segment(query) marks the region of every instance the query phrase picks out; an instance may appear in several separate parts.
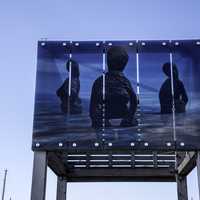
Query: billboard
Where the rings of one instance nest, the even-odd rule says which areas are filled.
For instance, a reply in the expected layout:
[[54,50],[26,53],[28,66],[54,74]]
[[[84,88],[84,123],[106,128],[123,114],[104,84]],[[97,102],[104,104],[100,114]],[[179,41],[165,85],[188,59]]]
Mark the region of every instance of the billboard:
[[199,86],[200,68],[200,41],[195,40],[177,41],[164,41],[103,41],[38,41],[38,55],[35,97],[35,106],[33,130],[33,150],[56,150],[63,149],[74,152],[84,151],[135,150],[191,150],[200,149],[200,114],[200,90]]

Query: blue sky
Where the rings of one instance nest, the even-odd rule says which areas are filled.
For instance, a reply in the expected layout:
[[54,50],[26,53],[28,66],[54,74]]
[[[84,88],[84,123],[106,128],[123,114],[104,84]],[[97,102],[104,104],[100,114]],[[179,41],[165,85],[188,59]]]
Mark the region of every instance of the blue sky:
[[[103,0],[99,1],[91,0],[61,0],[53,1],[49,0],[21,1],[2,0],[0,3],[0,64],[1,69],[0,78],[1,103],[0,108],[1,113],[0,120],[1,125],[0,140],[0,186],[2,185],[3,177],[3,169],[8,167],[8,182],[6,194],[6,200],[11,196],[13,200],[26,200],[30,198],[30,193],[32,170],[32,159],[31,144],[34,96],[36,64],[36,50],[37,40],[41,38],[75,40],[101,40],[152,39],[169,39],[200,38],[200,28],[198,24],[200,3],[200,0],[170,0],[166,1],[160,0],[125,0],[121,1],[111,0]],[[147,198],[150,200],[169,200],[167,199],[176,200],[176,185],[171,183],[164,183],[160,184],[152,183],[98,183],[86,184],[69,184],[68,189],[69,200],[76,200],[83,199],[92,200],[113,199],[118,200],[125,199],[127,200],[132,199],[143,200]],[[56,183],[56,178],[49,170],[48,174],[47,199],[51,200],[55,199]],[[190,196],[193,195],[193,200],[198,200],[196,172],[194,171],[190,176],[188,181],[189,185]]]

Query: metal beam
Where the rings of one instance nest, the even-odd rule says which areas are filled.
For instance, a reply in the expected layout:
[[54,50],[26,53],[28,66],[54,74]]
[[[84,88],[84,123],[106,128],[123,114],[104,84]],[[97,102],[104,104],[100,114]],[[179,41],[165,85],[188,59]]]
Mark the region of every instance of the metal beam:
[[186,153],[184,158],[183,159],[180,163],[177,170],[178,170],[178,175],[181,176],[187,176],[192,170],[196,165],[196,153],[194,152],[190,152]]
[[47,156],[46,152],[34,152],[33,172],[32,181],[31,198],[31,200],[45,200],[46,188],[46,184],[47,166]]
[[62,177],[67,175],[67,169],[62,160],[59,156],[60,155],[53,152],[48,152],[47,156],[48,160],[48,165],[56,175]]
[[66,192],[67,186],[66,179],[65,181],[62,177],[58,177],[57,180],[57,195],[56,200],[66,200]]
[[175,177],[175,173],[173,169],[165,168],[112,168],[76,168],[68,171],[67,177],[64,178],[66,178],[68,182],[122,182],[126,181],[129,182],[136,181],[141,182],[145,181],[158,182],[174,182],[176,181]]
[[177,179],[177,188],[178,200],[188,200],[188,195],[187,184],[187,180],[186,176],[182,177],[180,175]]

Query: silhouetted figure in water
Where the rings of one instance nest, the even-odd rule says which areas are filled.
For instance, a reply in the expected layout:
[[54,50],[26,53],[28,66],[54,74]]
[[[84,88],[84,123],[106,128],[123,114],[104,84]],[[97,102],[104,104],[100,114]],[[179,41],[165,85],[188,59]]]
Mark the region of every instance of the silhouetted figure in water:
[[[172,106],[173,102],[172,98],[171,75],[171,67],[170,63],[165,63],[163,66],[163,71],[167,76],[168,77],[162,85],[160,89],[159,96],[161,109],[161,113],[163,114],[172,113]],[[172,68],[173,70],[173,80],[174,94],[174,98],[175,112],[178,113],[184,113],[185,111],[186,105],[188,101],[188,99],[187,94],[182,81],[180,80],[179,79],[179,75],[178,70],[175,64],[174,63]]]
[[82,113],[81,99],[79,98],[80,84],[79,76],[80,76],[79,68],[79,64],[76,61],[72,60],[69,60],[66,65],[66,68],[69,74],[70,68],[70,61],[71,61],[71,94],[69,98],[69,78],[66,78],[66,79],[60,88],[56,92],[61,101],[61,109],[63,113],[78,114]]
[[101,76],[95,80],[92,89],[90,104],[90,116],[92,121],[92,125],[94,128],[107,127],[111,126],[109,119],[122,119],[120,126],[124,127],[128,127],[137,125],[137,121],[136,121],[134,116],[137,108],[137,98],[129,80],[125,76],[122,71],[124,70],[129,58],[127,53],[124,48],[117,46],[110,48],[107,53],[107,61],[108,71],[105,75],[105,98],[103,98],[103,76]]

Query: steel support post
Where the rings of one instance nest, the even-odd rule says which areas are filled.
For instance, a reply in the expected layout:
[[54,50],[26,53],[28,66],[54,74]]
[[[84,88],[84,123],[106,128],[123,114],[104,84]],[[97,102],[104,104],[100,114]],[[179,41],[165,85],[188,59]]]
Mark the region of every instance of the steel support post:
[[197,163],[196,161],[197,169],[198,182],[199,194],[199,200],[200,198],[200,152],[198,152],[197,155]]
[[188,200],[188,196],[187,183],[187,177],[185,176],[178,176],[177,181],[177,188],[178,200]]
[[58,177],[57,180],[57,195],[56,200],[66,200],[66,194],[67,188],[67,184],[66,180],[64,180],[60,177]]
[[47,153],[45,152],[34,152],[33,170],[32,183],[31,196],[31,200],[45,200],[46,186],[47,167]]

